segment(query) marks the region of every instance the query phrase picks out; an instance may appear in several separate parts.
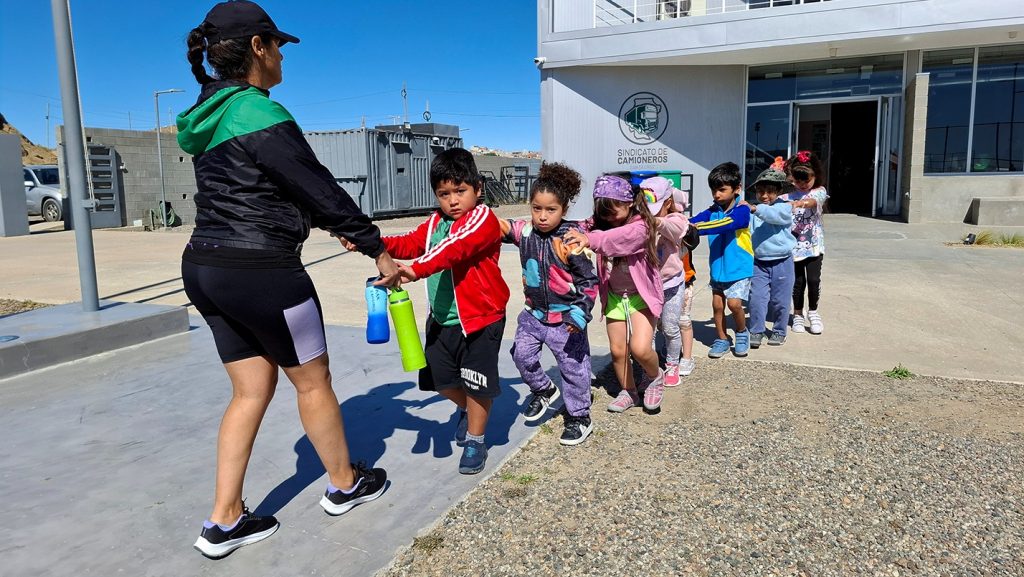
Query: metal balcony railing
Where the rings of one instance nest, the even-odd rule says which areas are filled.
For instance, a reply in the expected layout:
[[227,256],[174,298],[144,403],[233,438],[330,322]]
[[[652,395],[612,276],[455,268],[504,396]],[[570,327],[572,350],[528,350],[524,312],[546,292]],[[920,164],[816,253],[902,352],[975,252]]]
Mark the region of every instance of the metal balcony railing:
[[823,2],[829,0],[593,0],[593,27],[595,28],[638,23],[745,11]]

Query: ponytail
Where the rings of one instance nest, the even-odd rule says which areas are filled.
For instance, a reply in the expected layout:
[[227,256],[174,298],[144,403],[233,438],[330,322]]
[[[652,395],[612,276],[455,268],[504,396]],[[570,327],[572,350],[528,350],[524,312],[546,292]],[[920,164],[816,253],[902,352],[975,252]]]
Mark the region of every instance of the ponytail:
[[191,30],[187,38],[187,58],[191,65],[192,71],[197,81],[201,86],[214,81],[214,78],[210,77],[204,65],[204,55],[207,44],[203,30],[204,24]]

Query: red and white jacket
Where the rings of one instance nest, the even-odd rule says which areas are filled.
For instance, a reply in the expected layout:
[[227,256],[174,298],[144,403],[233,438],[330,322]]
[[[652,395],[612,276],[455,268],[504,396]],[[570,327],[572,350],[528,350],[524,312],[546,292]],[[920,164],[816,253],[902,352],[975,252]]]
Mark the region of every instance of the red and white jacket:
[[499,260],[502,236],[498,219],[487,206],[480,204],[453,223],[449,235],[433,248],[429,248],[430,239],[442,217],[441,211],[436,211],[423,223],[409,233],[381,238],[392,258],[405,260],[414,259],[410,266],[420,280],[447,269],[452,271],[456,305],[464,334],[468,335],[504,318],[510,291],[500,273]]

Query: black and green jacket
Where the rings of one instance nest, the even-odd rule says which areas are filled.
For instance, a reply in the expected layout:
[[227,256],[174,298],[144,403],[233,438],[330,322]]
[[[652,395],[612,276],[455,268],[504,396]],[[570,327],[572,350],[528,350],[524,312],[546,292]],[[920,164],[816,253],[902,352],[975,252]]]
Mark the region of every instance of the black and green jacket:
[[336,182],[331,173],[320,163],[291,115],[279,104],[271,100],[268,92],[239,81],[217,81],[204,85],[197,104],[177,117],[178,141],[183,150],[192,155],[198,190],[195,196],[197,215],[192,240],[236,248],[299,252],[312,226],[324,229],[354,243],[362,253],[375,257],[384,251],[379,230]]

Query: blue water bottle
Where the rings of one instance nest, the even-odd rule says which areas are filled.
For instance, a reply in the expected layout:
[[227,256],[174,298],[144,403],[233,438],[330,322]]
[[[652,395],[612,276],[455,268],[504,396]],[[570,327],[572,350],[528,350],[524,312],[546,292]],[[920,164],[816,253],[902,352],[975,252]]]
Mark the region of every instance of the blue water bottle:
[[386,287],[373,285],[378,278],[369,278],[366,283],[365,294],[367,309],[366,340],[371,344],[381,344],[390,341],[390,330],[388,316],[388,296]]

